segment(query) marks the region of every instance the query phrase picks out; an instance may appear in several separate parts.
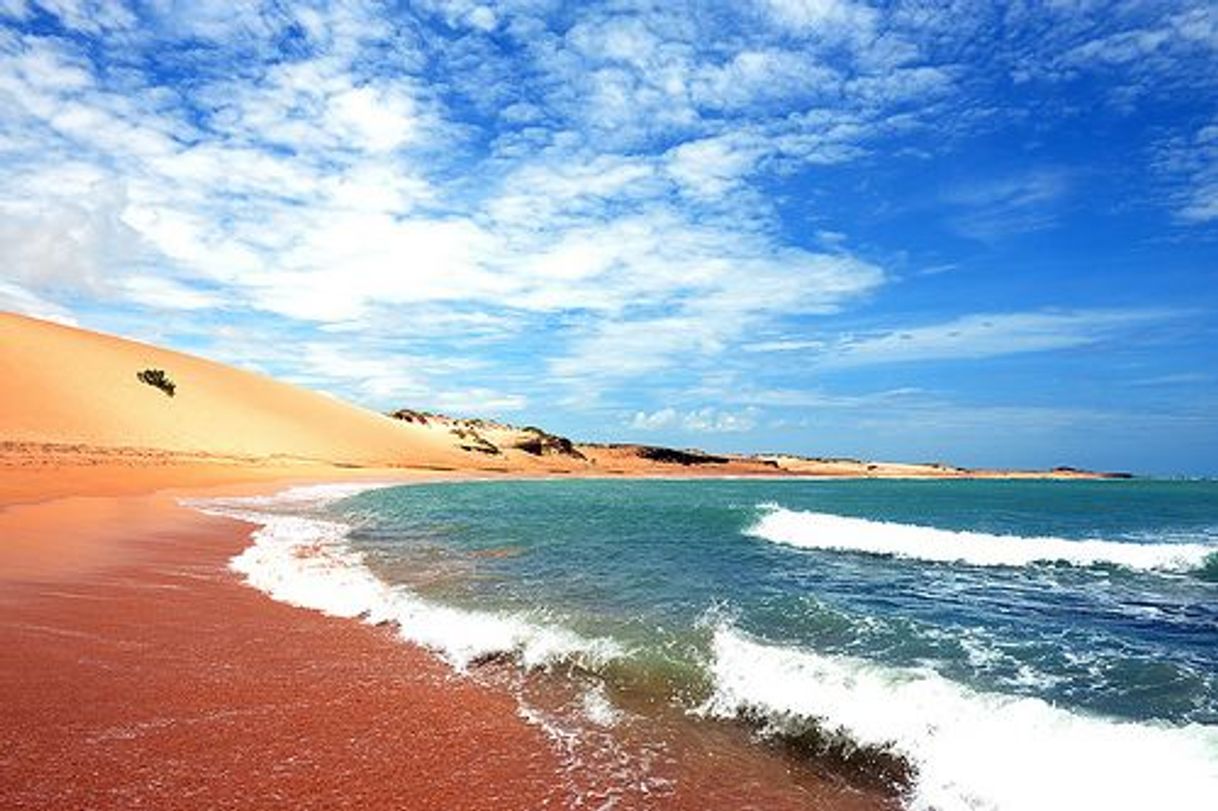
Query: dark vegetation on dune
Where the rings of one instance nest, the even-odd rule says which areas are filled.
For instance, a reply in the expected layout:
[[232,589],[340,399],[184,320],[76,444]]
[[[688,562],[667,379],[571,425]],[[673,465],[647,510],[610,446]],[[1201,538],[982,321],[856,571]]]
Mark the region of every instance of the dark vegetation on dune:
[[166,374],[163,370],[157,369],[146,369],[136,373],[137,379],[141,382],[158,389],[170,397],[174,397],[176,392],[176,385]]
[[553,455],[567,456],[586,461],[585,455],[576,448],[569,438],[549,433],[539,428],[529,425],[521,430],[529,436],[516,442],[515,447],[534,456]]
[[403,408],[390,413],[389,417],[410,423],[415,423],[423,425],[428,425],[429,419],[435,416],[424,412]]
[[522,435],[514,439],[508,447],[536,456],[563,456],[586,461],[585,457],[568,438],[547,432],[535,426],[519,427],[476,418],[462,419],[431,412],[403,408],[389,413],[392,418],[419,425],[429,425],[434,424],[445,427],[460,440],[459,445],[463,450],[491,455],[501,455],[504,451],[486,437],[485,432],[498,430],[516,433]]
[[493,455],[501,455],[500,449],[472,428],[460,426],[449,429],[451,433],[462,441],[458,444],[463,450]]
[[699,451],[687,451],[655,446],[639,446],[637,452],[640,457],[653,461],[664,463],[685,465],[722,464],[729,462],[728,458],[709,454]]

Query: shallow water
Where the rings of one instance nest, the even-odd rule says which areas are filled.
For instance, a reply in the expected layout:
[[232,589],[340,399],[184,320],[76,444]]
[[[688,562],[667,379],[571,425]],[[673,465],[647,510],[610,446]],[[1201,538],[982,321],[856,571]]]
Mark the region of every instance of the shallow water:
[[460,669],[503,656],[571,681],[580,698],[555,707],[550,722],[586,732],[680,715],[694,723],[740,722],[856,783],[890,784],[912,808],[1206,807],[1218,793],[1218,486],[1215,482],[976,482],[755,480],[576,480],[491,482],[394,487],[291,508],[301,525],[282,529],[286,549],[310,532],[322,535],[326,553],[301,568],[301,556],[246,561],[252,582],[286,599],[340,613],[396,622],[405,637],[435,649]]

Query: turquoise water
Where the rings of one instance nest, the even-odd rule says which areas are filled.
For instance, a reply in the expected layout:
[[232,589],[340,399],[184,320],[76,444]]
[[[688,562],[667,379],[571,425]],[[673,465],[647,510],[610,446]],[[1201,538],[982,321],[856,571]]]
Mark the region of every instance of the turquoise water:
[[1218,547],[1218,484],[1169,482],[549,481],[458,484],[397,488],[366,493],[343,503],[343,515],[359,526],[351,538],[377,571],[444,603],[497,611],[530,611],[591,637],[612,636],[640,657],[695,672],[708,653],[699,649],[707,619],[723,618],[757,639],[896,665],[925,664],[974,688],[1040,696],[1058,704],[1136,720],[1218,723],[1218,588],[1206,563],[1148,572],[1110,562],[1078,567],[1049,561],[1022,566],[979,566],[777,545],[745,534],[772,507],[1011,537],[1012,546],[1022,537],[1095,538],[1138,544],[1203,542]]
[[916,777],[906,797],[913,808],[1042,808],[1046,799],[1133,808],[1165,797],[1137,794],[1150,770],[1173,786],[1172,807],[1206,807],[1218,784],[1218,484],[1212,482],[1120,481],[1083,482],[720,480],[568,480],[452,483],[390,488],[361,493],[326,507],[324,514],[344,528],[344,547],[396,595],[393,608],[364,610],[403,624],[405,636],[448,652],[464,667],[486,654],[511,654],[532,665],[567,667],[596,679],[612,706],[678,708],[694,719],[732,719],[754,725],[764,736],[810,736],[813,755],[886,750],[905,760]]

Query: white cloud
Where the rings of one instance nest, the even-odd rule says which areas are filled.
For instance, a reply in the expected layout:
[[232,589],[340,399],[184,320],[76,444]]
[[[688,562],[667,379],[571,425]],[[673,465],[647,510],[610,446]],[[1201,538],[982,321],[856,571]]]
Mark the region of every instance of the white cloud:
[[[772,0],[759,8],[774,25],[758,25],[754,11],[731,10],[752,23],[715,38],[707,20],[678,7],[580,4],[551,21],[545,4],[436,0],[423,13],[358,2],[316,7],[209,2],[143,4],[138,20],[123,3],[63,2],[47,5],[81,36],[59,38],[5,30],[0,38],[0,272],[28,309],[101,289],[130,307],[225,308],[261,321],[264,335],[324,331],[352,338],[347,375],[315,363],[300,374],[371,397],[471,397],[506,411],[525,401],[501,380],[471,385],[450,368],[420,372],[428,353],[469,353],[476,348],[445,344],[468,330],[470,343],[518,341],[529,365],[590,396],[635,377],[714,366],[735,350],[821,352],[847,364],[879,358],[964,350],[926,326],[904,339],[874,334],[837,348],[830,338],[804,338],[804,326],[876,292],[888,278],[876,264],[849,252],[846,235],[826,237],[820,252],[778,210],[769,180],[882,152],[887,137],[924,127],[943,134],[969,104],[969,72],[936,58],[958,50],[952,27],[926,5],[874,8],[841,0]],[[977,234],[1047,222],[1067,189],[1063,174],[1037,173],[955,191],[962,226]],[[1218,195],[1202,160],[1208,143],[1199,129],[1181,175],[1191,179],[1181,216],[1197,223],[1218,217]],[[1059,347],[1100,324],[1001,324],[1016,345]],[[368,331],[418,345],[406,367],[364,342]],[[1204,47],[1210,16],[1191,14],[1176,24],[1176,39]],[[998,346],[993,330],[966,320],[959,325],[976,346]],[[798,214],[820,227],[832,203],[812,203]],[[149,54],[182,73],[146,71]],[[1078,32],[1054,44],[1063,54],[1084,40]]]
[[[40,90],[46,108],[39,117],[71,146],[100,151],[103,159],[87,165],[101,184],[121,176],[126,197],[107,212],[95,205],[86,210],[173,265],[173,279],[155,283],[144,274],[115,288],[132,303],[183,307],[242,306],[321,324],[365,322],[391,307],[472,305],[536,313],[599,313],[598,319],[575,319],[550,349],[549,368],[567,380],[617,380],[719,352],[749,324],[789,312],[826,312],[881,283],[880,270],[846,255],[819,255],[785,247],[758,226],[759,215],[734,208],[731,223],[697,222],[670,201],[674,186],[699,199],[717,199],[742,186],[769,148],[758,136],[718,136],[656,155],[624,155],[593,149],[564,136],[529,157],[506,156],[499,178],[470,194],[455,194],[438,183],[415,148],[425,148],[448,129],[437,107],[410,77],[399,77],[390,89],[381,77],[360,77],[341,41],[325,53],[298,61],[287,60],[202,86],[198,95],[219,138],[209,137],[169,108],[114,105],[90,75],[57,69]],[[667,91],[679,92],[689,55],[634,23],[571,32],[572,46],[607,62],[666,73]],[[742,56],[733,70],[762,74],[782,59]],[[317,40],[335,36],[324,23],[303,20]],[[666,308],[673,315],[656,320],[646,309]],[[40,258],[25,265],[53,266]]]
[[[605,315],[577,329],[565,352],[550,361],[550,372],[563,380],[615,380],[651,373],[681,362],[690,363],[715,356],[776,314],[825,314],[876,288],[884,279],[880,269],[851,257],[769,248],[754,235],[701,227],[658,213],[632,228],[609,233],[602,248],[623,271],[600,286],[600,293],[611,292],[596,308],[605,310]],[[664,313],[635,312],[640,305],[651,305]],[[582,294],[572,291],[577,302]]]
[[432,389],[415,402],[423,407],[455,415],[493,417],[503,414],[522,411],[528,406],[528,398],[521,394],[504,392],[482,387],[465,389]]
[[726,411],[709,406],[685,412],[681,412],[671,407],[663,408],[650,413],[642,411],[636,412],[628,423],[629,428],[640,431],[657,431],[673,429],[691,433],[742,433],[750,431],[756,427],[759,411],[752,408],[737,412]]
[[761,0],[763,4],[776,21],[802,32],[822,33],[843,28],[863,34],[870,34],[877,21],[878,13],[865,5],[844,0]]
[[121,215],[127,203],[127,191],[121,182],[105,175],[90,165],[72,162],[43,168],[25,175],[12,176],[0,194],[0,267],[6,275],[36,289],[102,288],[118,268],[138,259],[143,248],[140,235],[123,221]]
[[350,88],[334,95],[327,100],[330,117],[342,141],[378,153],[390,151],[403,145],[414,137],[417,126],[415,107],[410,95],[386,88],[378,90],[366,85]]
[[826,341],[820,340],[790,339],[778,339],[776,340],[750,342],[742,345],[742,350],[748,352],[764,353],[771,352],[787,352],[824,349],[826,345]]
[[846,87],[845,76],[806,51],[775,48],[743,49],[721,63],[711,62],[699,64],[692,69],[689,80],[691,97],[699,105],[718,110],[742,111],[759,104],[769,108],[779,108],[788,104],[794,105],[814,99],[824,101],[835,99]]
[[698,197],[717,198],[740,185],[743,179],[751,173],[758,159],[767,150],[754,143],[750,144],[740,139],[722,136],[702,140],[685,142],[671,151],[668,172],[686,191]]
[[679,414],[675,408],[667,407],[650,413],[640,411],[635,413],[629,424],[632,429],[645,431],[660,430],[674,426],[679,420]]
[[296,318],[320,321],[337,321],[362,316],[370,306],[427,302],[494,299],[510,291],[510,281],[488,271],[481,262],[493,245],[492,237],[466,219],[396,219],[390,215],[321,210],[300,217],[289,211],[281,225],[292,238],[276,263],[249,274],[240,280],[256,307]]
[[740,412],[729,412],[710,407],[705,407],[686,414],[682,420],[682,425],[687,431],[703,433],[738,433],[751,431],[756,427],[757,411],[753,409]]
[[1041,11],[1009,9],[1006,23],[1018,27],[1042,22],[1046,16],[1052,22],[1040,28],[1041,35],[1027,38],[1011,55],[1012,75],[1016,82],[1049,81],[1072,81],[1082,76],[1102,77],[1102,88],[1096,98],[1126,112],[1133,112],[1141,99],[1211,91],[1218,82],[1212,63],[1218,52],[1218,11],[1212,2],[1182,0],[1172,3],[1135,2],[1088,4],[1082,8],[1069,3]]
[[483,33],[488,33],[496,29],[499,23],[499,17],[492,5],[485,5],[469,0],[426,0],[423,5],[432,7],[446,20],[447,24],[453,27],[471,27]]
[[1195,8],[1181,8],[1143,25],[1091,38],[1067,51],[1061,59],[1064,64],[1078,67],[1121,66],[1138,63],[1149,64],[1156,60],[1180,58],[1190,49],[1198,48],[1218,52],[1218,11],[1211,5]]
[[624,320],[600,322],[570,343],[566,353],[552,360],[549,365],[549,372],[560,381],[584,385],[612,380],[622,380],[654,373],[677,363],[679,359],[716,354],[724,349],[724,337],[717,326],[707,320],[687,316],[636,320]]
[[110,0],[38,0],[37,6],[58,17],[65,27],[79,31],[91,33],[97,33],[110,29],[119,29],[131,27],[136,21],[136,17],[123,3]]
[[465,379],[479,371],[480,363],[468,358],[439,359],[414,356],[397,349],[389,350],[337,342],[309,341],[292,347],[289,354],[264,353],[260,366],[275,366],[287,362],[293,371],[285,376],[294,382],[320,390],[339,390],[353,393],[358,400],[386,410],[401,407],[423,408],[468,415],[505,413],[522,410],[529,402],[525,395],[482,385],[469,385]]
[[23,19],[29,14],[30,10],[28,3],[24,0],[0,0],[0,14],[6,15],[18,19]]

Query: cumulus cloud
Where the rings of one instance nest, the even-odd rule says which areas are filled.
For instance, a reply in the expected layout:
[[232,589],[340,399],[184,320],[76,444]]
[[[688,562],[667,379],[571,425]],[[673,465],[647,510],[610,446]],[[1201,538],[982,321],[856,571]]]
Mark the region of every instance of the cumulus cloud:
[[629,423],[629,427],[636,430],[643,430],[648,431],[665,429],[674,426],[679,422],[680,416],[676,409],[671,407],[667,407],[650,413],[641,411],[635,413]]
[[727,411],[708,406],[684,412],[669,407],[650,412],[639,411],[635,413],[628,423],[629,428],[639,431],[655,431],[676,430],[692,433],[744,433],[755,429],[759,412],[755,407],[736,412]]

